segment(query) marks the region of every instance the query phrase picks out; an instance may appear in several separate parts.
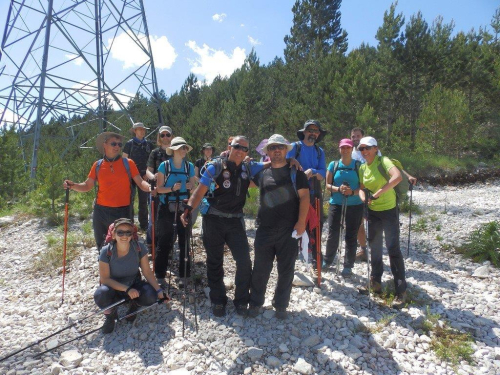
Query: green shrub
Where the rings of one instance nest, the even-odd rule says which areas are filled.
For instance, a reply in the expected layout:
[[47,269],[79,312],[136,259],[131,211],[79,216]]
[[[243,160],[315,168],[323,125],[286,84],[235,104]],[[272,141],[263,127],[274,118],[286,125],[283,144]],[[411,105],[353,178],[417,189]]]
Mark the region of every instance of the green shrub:
[[413,226],[413,230],[416,232],[423,232],[427,230],[427,219],[424,217],[420,217]]
[[[410,209],[409,195],[400,203],[399,208],[400,213],[409,213]],[[412,212],[412,214],[420,214],[422,213],[422,209],[412,200],[411,208]]]
[[249,188],[248,191],[251,197],[247,197],[245,206],[244,207],[244,212],[245,216],[249,218],[253,218],[257,217],[259,207],[260,203],[259,198],[260,198],[259,189],[255,187],[251,188]]
[[467,242],[457,249],[461,253],[466,257],[470,258],[476,262],[483,262],[487,260],[491,262],[495,267],[500,267],[500,221],[493,221],[483,225],[479,228],[471,233]]
[[[51,272],[61,267],[62,267],[63,257],[63,237],[61,236],[47,235],[47,249],[37,256],[33,264],[33,270],[39,272]],[[79,251],[82,247],[78,245],[78,240],[79,234],[73,233],[69,233],[67,238],[66,257],[66,265],[68,266],[69,263],[78,256]]]

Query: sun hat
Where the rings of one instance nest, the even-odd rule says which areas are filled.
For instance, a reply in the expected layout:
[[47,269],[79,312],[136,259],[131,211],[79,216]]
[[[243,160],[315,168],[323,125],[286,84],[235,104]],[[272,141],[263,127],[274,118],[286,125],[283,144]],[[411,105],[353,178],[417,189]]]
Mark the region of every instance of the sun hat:
[[320,133],[316,139],[316,143],[320,142],[323,138],[326,135],[327,131],[322,129],[322,127],[319,121],[315,120],[307,120],[304,124],[303,128],[297,131],[297,137],[301,140],[303,140],[305,136],[304,137],[304,132],[307,128],[308,126],[313,125],[317,126],[320,132]]
[[339,143],[339,148],[343,146],[347,146],[353,148],[354,146],[352,140],[345,138],[347,139],[342,139]]
[[267,153],[267,149],[269,145],[277,145],[275,144],[282,145],[286,145],[287,147],[287,152],[289,152],[293,147],[282,135],[278,134],[274,134],[268,139],[267,143],[262,149],[263,152]]
[[139,122],[133,124],[132,128],[130,128],[130,133],[134,135],[135,135],[135,129],[142,128],[147,129],[145,130],[149,130],[149,128],[145,127],[143,123]]
[[202,154],[203,152],[206,148],[211,148],[214,155],[215,153],[215,148],[213,144],[209,143],[205,143],[205,145],[204,143],[201,149]]
[[100,134],[99,134],[96,139],[96,146],[100,154],[104,154],[104,143],[110,138],[116,138],[120,139],[120,143],[124,141],[124,137],[121,135],[117,133],[113,132],[104,132]]
[[370,136],[366,136],[368,137],[363,137],[360,141],[358,147],[362,145],[371,146],[378,146],[376,139]]
[[173,151],[176,150],[180,149],[181,147],[186,146],[188,147],[188,152],[190,152],[193,148],[189,145],[187,143],[182,137],[176,137],[171,141],[171,145],[168,147],[166,147],[166,154],[169,155],[173,155]]

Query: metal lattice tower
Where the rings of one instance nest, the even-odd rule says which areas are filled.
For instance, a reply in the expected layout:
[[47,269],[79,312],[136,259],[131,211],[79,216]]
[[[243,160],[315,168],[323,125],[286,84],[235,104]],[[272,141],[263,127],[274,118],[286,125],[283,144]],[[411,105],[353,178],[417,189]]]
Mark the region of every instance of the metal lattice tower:
[[[0,124],[12,124],[22,133],[30,129],[33,137],[33,153],[31,163],[31,178],[35,177],[41,136],[41,127],[52,119],[80,117],[84,119],[79,124],[68,126],[68,136],[75,138],[75,128],[98,123],[99,132],[105,131],[108,127],[119,128],[108,120],[106,115],[111,105],[133,124],[133,120],[127,110],[127,102],[139,92],[157,104],[159,123],[163,122],[160,108],[155,70],[150,39],[142,0],[11,0],[7,16],[0,52]],[[133,47],[130,52],[134,61],[131,65],[123,55],[123,41]],[[121,63],[114,55],[121,43]]]

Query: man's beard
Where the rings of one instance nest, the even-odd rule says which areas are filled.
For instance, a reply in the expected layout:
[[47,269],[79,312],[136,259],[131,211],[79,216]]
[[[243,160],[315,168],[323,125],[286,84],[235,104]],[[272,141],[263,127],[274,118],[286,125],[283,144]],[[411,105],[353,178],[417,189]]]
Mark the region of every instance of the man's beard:
[[310,142],[314,142],[316,141],[316,137],[315,136],[311,134],[311,135],[308,136],[308,141]]

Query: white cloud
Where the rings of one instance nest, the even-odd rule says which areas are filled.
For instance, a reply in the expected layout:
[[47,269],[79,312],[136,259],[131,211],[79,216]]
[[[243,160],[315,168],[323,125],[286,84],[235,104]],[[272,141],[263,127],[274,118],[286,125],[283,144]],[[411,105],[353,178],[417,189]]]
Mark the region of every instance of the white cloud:
[[[113,58],[123,62],[123,69],[141,66],[149,59],[144,52],[131,37],[131,31],[119,34],[115,39],[108,39],[108,48],[112,48],[111,52]],[[171,45],[166,36],[156,37],[158,36],[150,36],[151,46],[154,58],[155,67],[158,69],[170,69],[178,56],[175,51],[174,47]],[[138,37],[142,46],[147,46],[146,36],[140,33]]]
[[220,23],[224,21],[224,19],[228,16],[224,13],[220,13],[222,14],[214,14],[212,17],[213,20]]
[[[87,81],[81,80],[79,84],[72,85],[72,88],[76,90],[80,90],[81,95],[89,104],[90,108],[96,109],[98,105],[97,96],[98,98],[98,90],[94,80],[91,84]],[[115,94],[119,101],[126,107],[129,101],[134,97],[135,97],[135,93],[130,92],[123,88],[122,88],[119,93],[115,92]],[[107,96],[114,110],[119,110],[120,108],[113,96]]]
[[240,27],[244,27],[245,26],[242,22],[242,24],[240,24]]
[[227,54],[223,51],[210,48],[209,46],[204,43],[202,48],[198,46],[195,41],[190,41],[185,45],[193,50],[198,56],[196,61],[191,61],[191,72],[198,75],[204,76],[208,84],[212,82],[214,78],[220,75],[223,77],[229,76],[233,71],[241,67],[246,57],[245,49],[237,47],[233,50],[231,54]]
[[14,112],[7,108],[3,109],[0,109],[0,119],[3,115],[3,120],[1,125],[3,126],[3,123],[12,124],[16,123],[17,124],[21,125],[25,125],[28,123],[27,119],[23,118],[23,117],[16,114]]
[[261,42],[257,39],[255,39],[250,36],[248,36],[248,40],[251,45],[255,46],[257,45],[261,45]]
[[83,58],[79,57],[78,55],[70,54],[69,55],[65,55],[66,59],[67,57],[69,61],[70,60],[74,59],[73,62],[75,65],[80,66],[82,65],[84,61]]

